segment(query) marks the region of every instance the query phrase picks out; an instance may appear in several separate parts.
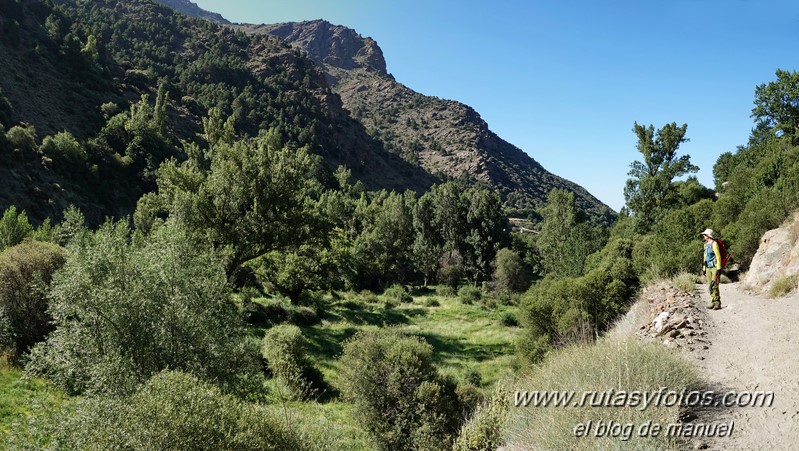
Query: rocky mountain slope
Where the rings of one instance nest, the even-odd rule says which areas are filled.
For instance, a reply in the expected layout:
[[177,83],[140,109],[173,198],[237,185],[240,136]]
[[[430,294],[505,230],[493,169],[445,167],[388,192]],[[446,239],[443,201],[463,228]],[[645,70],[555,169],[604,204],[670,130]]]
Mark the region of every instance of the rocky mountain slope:
[[[492,185],[500,191],[507,205],[527,212],[542,205],[550,189],[559,188],[574,191],[577,204],[593,217],[608,220],[615,215],[612,211],[579,185],[551,173],[526,153],[496,135],[474,109],[462,103],[417,93],[398,82],[388,71],[383,53],[376,41],[358,34],[355,30],[320,20],[306,22],[265,25],[236,24],[231,26],[255,34],[266,34],[284,39],[297,48],[301,49],[322,68],[333,91],[340,95],[344,107],[365,126],[371,135],[383,142],[386,149],[431,173],[451,178],[463,178]],[[207,13],[197,13],[196,6],[187,1],[159,0],[186,14],[201,17]]]
[[[429,173],[390,152],[345,110],[338,95],[332,93],[318,65],[279,39],[263,35],[248,35],[208,22],[185,17],[168,8],[145,0],[80,2],[75,0],[0,2],[0,30],[0,118],[6,131],[21,123],[31,124],[34,142],[27,146],[10,143],[7,156],[0,151],[0,211],[13,204],[27,211],[34,221],[58,216],[70,203],[82,208],[92,222],[101,222],[104,217],[130,214],[142,193],[154,189],[153,171],[164,158],[181,158],[184,142],[201,142],[202,120],[212,108],[219,108],[225,117],[231,116],[237,133],[254,135],[265,129],[277,129],[287,146],[306,147],[321,157],[330,171],[343,164],[369,189],[425,190],[438,180]],[[165,125],[166,142],[152,143],[129,127],[119,127],[144,95],[153,106],[160,85],[169,93]],[[46,161],[38,144],[65,129],[88,149],[76,167]]]
[[382,50],[373,39],[360,36],[355,30],[318,20],[305,22],[270,25],[235,25],[240,29],[253,33],[263,33],[282,38],[304,51],[323,68],[333,90],[340,95],[344,105],[372,134],[386,143],[386,148],[432,173],[486,183],[498,188],[509,205],[525,209],[540,206],[551,189],[560,188],[575,192],[577,204],[595,217],[609,218],[613,213],[582,187],[549,172],[526,153],[496,135],[474,109],[460,102],[420,94],[399,83],[388,72]]

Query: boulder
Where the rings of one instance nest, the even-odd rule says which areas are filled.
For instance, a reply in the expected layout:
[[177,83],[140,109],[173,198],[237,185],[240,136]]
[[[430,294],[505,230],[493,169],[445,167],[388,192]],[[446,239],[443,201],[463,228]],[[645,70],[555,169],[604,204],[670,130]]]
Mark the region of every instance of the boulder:
[[771,288],[773,283],[789,275],[799,274],[799,212],[797,212],[791,222],[779,228],[768,231],[763,236],[758,249],[752,261],[748,272],[743,281],[744,285],[757,292],[766,291]]

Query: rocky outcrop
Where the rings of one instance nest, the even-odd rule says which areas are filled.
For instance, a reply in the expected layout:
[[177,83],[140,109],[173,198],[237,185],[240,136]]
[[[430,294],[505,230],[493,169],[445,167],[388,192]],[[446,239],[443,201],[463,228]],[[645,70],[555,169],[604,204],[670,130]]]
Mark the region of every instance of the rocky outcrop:
[[249,25],[241,26],[250,31],[267,34],[281,38],[306,51],[311,59],[323,65],[346,70],[363,69],[384,76],[388,76],[385,60],[381,49],[373,39],[359,35],[355,30],[341,26],[337,26],[323,20],[307,21],[308,22],[255,25]]
[[744,286],[756,292],[768,291],[774,283],[789,277],[799,275],[799,212],[797,212],[791,221],[779,228],[768,231],[763,236],[758,249],[750,265],[749,270],[743,281]]

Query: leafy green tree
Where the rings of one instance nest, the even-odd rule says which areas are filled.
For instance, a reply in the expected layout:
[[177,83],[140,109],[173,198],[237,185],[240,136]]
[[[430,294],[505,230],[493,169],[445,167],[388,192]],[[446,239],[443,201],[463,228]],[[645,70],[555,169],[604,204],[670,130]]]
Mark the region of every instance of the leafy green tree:
[[677,152],[680,144],[689,140],[685,136],[687,124],[678,127],[676,123],[667,124],[656,132],[653,125],[646,127],[635,123],[633,130],[638,138],[637,148],[643,156],[643,162],[637,160],[630,164],[631,168],[628,174],[631,178],[627,180],[624,193],[627,206],[636,218],[637,227],[642,231],[647,231],[661,219],[666,210],[674,206],[678,201],[673,179],[687,174],[697,172],[699,168],[691,164],[689,155],[678,157]]
[[678,201],[677,205],[681,207],[692,205],[704,199],[712,199],[715,193],[713,190],[701,184],[695,176],[690,176],[685,180],[677,181],[674,184]]
[[584,214],[577,209],[574,197],[574,193],[556,188],[549,192],[547,204],[542,211],[543,219],[540,232],[537,237],[537,246],[540,252],[542,268],[545,274],[552,274],[558,277],[572,277],[582,275],[586,257],[600,248],[605,241],[602,232],[591,225]]
[[776,69],[777,80],[757,86],[755,92],[755,107],[752,111],[752,117],[760,123],[789,137],[793,144],[799,144],[799,72]]
[[512,249],[504,248],[497,252],[493,280],[496,290],[500,292],[521,292],[527,289],[529,282],[529,273],[521,258]]
[[246,138],[236,141],[224,129],[224,124],[208,120],[205,134],[210,140],[208,150],[195,146],[189,149],[189,159],[181,164],[171,160],[163,164],[158,171],[158,193],[168,214],[191,229],[202,231],[216,247],[228,253],[227,272],[234,277],[245,263],[273,251],[292,249],[306,241],[319,231],[318,203],[313,199],[321,189],[316,177],[320,161],[310,155],[307,148],[294,149],[283,145],[276,131],[267,132],[255,138]]
[[267,253],[248,262],[247,266],[253,268],[256,276],[263,286],[271,288],[289,297],[292,303],[298,303],[306,290],[320,289],[324,287],[325,281],[323,270],[326,258],[324,249],[320,246],[304,244],[292,250],[272,251]]
[[472,187],[465,192],[463,201],[466,212],[466,235],[462,252],[467,268],[472,272],[472,281],[481,282],[490,279],[492,272],[492,265],[498,250],[510,243],[508,220],[502,209],[501,199],[498,194],[482,187]]
[[20,243],[26,238],[34,234],[34,227],[29,223],[27,215],[24,210],[18,213],[15,206],[10,206],[4,213],[0,221],[0,250],[13,246]]
[[168,368],[189,372],[205,380],[234,386],[239,377],[254,370],[255,349],[246,354],[240,340],[240,316],[231,299],[222,264],[209,245],[175,224],[168,223],[159,228],[146,239],[131,239],[127,221],[105,224],[97,232],[83,234],[69,244],[70,257],[63,269],[54,276],[50,292],[51,303],[50,310],[56,328],[46,340],[33,347],[27,369],[31,373],[45,376],[70,393],[93,393],[128,394],[154,374]]
[[356,213],[363,217],[364,227],[354,244],[355,257],[362,269],[362,277],[366,277],[370,274],[384,285],[388,285],[394,282],[405,282],[411,275],[412,266],[413,226],[413,210],[416,199],[412,191],[401,194],[395,192],[387,193],[383,191],[378,193],[369,205],[362,204]]
[[[439,268],[442,272],[451,275],[459,273],[463,270],[473,282],[488,280],[491,275],[491,267],[497,251],[508,243],[510,239],[506,216],[502,210],[499,196],[485,187],[467,187],[462,182],[450,181],[435,186],[420,199],[422,210],[418,211],[417,228],[418,252],[416,257],[423,256],[428,272],[433,258],[440,248]],[[444,277],[456,281],[452,277]]]
[[423,275],[423,285],[427,286],[428,282],[434,279],[438,270],[439,262],[442,256],[443,249],[443,241],[435,228],[434,220],[435,214],[434,207],[431,196],[424,195],[419,198],[413,211],[413,219],[414,239],[412,247],[412,256],[414,267]]

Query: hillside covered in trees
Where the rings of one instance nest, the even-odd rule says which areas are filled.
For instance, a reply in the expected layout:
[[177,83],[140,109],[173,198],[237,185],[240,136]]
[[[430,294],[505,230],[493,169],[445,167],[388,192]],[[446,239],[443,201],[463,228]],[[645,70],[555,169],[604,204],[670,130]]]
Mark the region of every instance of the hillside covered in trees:
[[[799,72],[783,70],[754,90],[754,128],[747,143],[717,159],[714,188],[702,186],[692,175],[697,169],[679,147],[691,135],[688,124],[632,125],[641,159],[632,162],[625,190],[626,208],[610,226],[591,220],[572,189],[549,189],[533,233],[510,227],[506,200],[494,185],[461,178],[441,180],[387,148],[385,141],[349,115],[315,63],[279,38],[241,32],[181,15],[149,1],[0,1],[3,70],[0,74],[0,358],[0,433],[11,449],[312,449],[489,450],[508,442],[514,430],[540,428],[540,423],[514,423],[510,390],[514,380],[542,381],[560,389],[564,371],[612,385],[622,370],[655,387],[685,382],[689,371],[661,351],[631,346],[609,349],[602,338],[647,282],[699,270],[699,231],[711,226],[726,240],[743,271],[748,267],[761,235],[799,209]],[[628,371],[645,359],[658,363],[645,372]],[[565,352],[586,345],[586,356]]]

